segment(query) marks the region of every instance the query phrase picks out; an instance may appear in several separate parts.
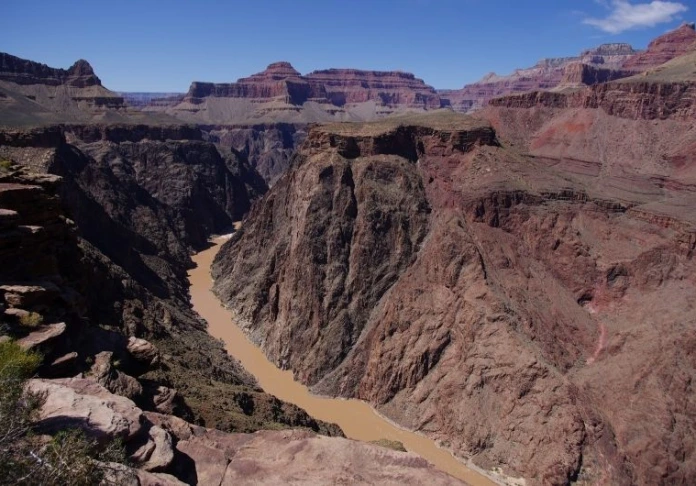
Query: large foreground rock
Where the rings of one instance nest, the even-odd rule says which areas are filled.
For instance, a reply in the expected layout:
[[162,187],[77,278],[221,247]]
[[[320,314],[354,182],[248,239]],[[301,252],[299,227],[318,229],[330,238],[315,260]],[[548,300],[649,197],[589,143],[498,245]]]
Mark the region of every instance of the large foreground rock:
[[103,439],[120,437],[125,441],[132,439],[143,428],[142,419],[142,412],[132,401],[127,398],[113,394],[92,379],[79,378],[53,380],[33,379],[28,382],[27,389],[32,392],[45,394],[45,401],[40,411],[40,427],[47,432],[63,430],[67,428],[80,428],[92,436]]
[[[340,438],[329,438],[304,430],[264,431],[253,434],[232,434],[193,425],[177,417],[150,412],[143,413],[131,400],[111,393],[91,379],[73,378],[55,380],[35,379],[28,381],[27,390],[45,394],[45,402],[40,411],[39,430],[48,434],[74,427],[81,428],[89,435],[102,439],[120,437],[131,452],[130,459],[141,470],[136,472],[140,484],[179,484],[173,476],[146,473],[173,473],[190,484],[405,484],[455,485],[461,482],[437,470],[423,459],[414,454],[395,451],[378,446]],[[115,466],[114,473],[122,474],[132,482],[135,477],[125,468]]]
[[339,484],[448,485],[463,484],[459,481],[435,469],[429,463],[415,454],[399,452],[377,446],[340,438],[329,438],[306,431],[263,431],[252,434],[224,434],[214,430],[199,430],[193,437],[178,442],[177,449],[195,460],[198,484],[219,484],[225,486],[244,484],[268,485],[285,484]]

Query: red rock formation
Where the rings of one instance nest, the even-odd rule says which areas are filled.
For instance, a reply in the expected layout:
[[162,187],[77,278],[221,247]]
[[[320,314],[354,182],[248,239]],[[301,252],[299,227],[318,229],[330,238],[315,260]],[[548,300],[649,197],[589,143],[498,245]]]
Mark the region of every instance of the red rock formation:
[[570,93],[538,91],[496,98],[489,101],[490,106],[513,108],[532,108],[536,106],[542,106],[550,108],[600,108],[609,114],[624,118],[649,120],[670,118],[686,120],[693,119],[696,114],[696,82],[656,82],[643,81],[639,78],[596,85]]
[[388,106],[400,105],[417,108],[432,109],[437,109],[441,107],[441,101],[434,89],[410,73],[382,71],[367,71],[352,69],[329,69],[316,71],[305,76],[311,83],[320,87],[318,92],[324,91],[327,97],[333,104],[341,106],[347,103],[359,103],[369,101],[375,101]]
[[435,90],[410,73],[382,71],[367,71],[352,69],[333,69],[317,71],[303,76],[287,62],[278,62],[270,65],[263,72],[239,79],[236,83],[220,84],[193,82],[185,99],[194,103],[200,103],[202,98],[210,96],[264,100],[278,97],[291,104],[300,105],[309,100],[314,100],[339,106],[349,103],[358,103],[373,101],[386,106],[404,106],[425,109],[436,109],[441,107],[440,99]]
[[633,74],[631,71],[607,69],[588,64],[579,62],[569,64],[564,68],[563,75],[557,87],[577,87],[590,86],[615,80],[627,77]]
[[47,65],[19,58],[6,53],[0,53],[0,80],[2,80],[24,85],[33,84],[43,84],[51,86],[66,85],[79,88],[84,88],[90,86],[101,86],[101,81],[95,74],[90,64],[86,61],[81,59],[76,62],[67,70],[48,67]]
[[271,358],[322,393],[362,398],[399,423],[432,436],[485,467],[502,466],[508,473],[524,475],[533,484],[595,483],[618,484],[690,484],[696,476],[696,458],[690,439],[696,431],[695,399],[689,384],[696,379],[694,324],[696,218],[693,191],[696,175],[692,162],[696,134],[689,119],[628,119],[609,115],[603,109],[513,108],[490,106],[485,113],[496,128],[465,118],[404,120],[360,125],[335,125],[313,128],[292,168],[253,209],[242,230],[222,248],[214,265],[215,289]]
[[624,64],[622,69],[638,72],[646,71],[650,69],[665,63],[670,60],[686,53],[692,51],[696,48],[696,31],[693,23],[686,23],[678,28],[653,40],[649,45],[646,51],[638,54],[627,60]]
[[645,52],[636,53],[628,44],[607,44],[582,52],[579,57],[574,57],[543,60],[531,68],[517,70],[509,76],[499,76],[491,73],[480,80],[459,90],[447,90],[439,91],[442,97],[449,100],[455,110],[465,112],[475,110],[484,106],[493,98],[511,94],[550,89],[559,86],[569,86],[592,85],[622,78],[653,68],[681,55],[693,51],[696,47],[696,32],[693,24],[686,24],[652,41]]
[[561,83],[567,66],[577,63],[581,63],[605,70],[617,69],[629,58],[636,53],[629,44],[605,44],[593,49],[583,51],[580,56],[574,57],[544,59],[531,68],[519,69],[507,76],[501,76],[491,73],[475,83],[466,86],[460,90],[449,90],[440,92],[442,97],[448,99],[455,110],[465,112],[475,110],[485,106],[490,99],[507,94],[554,88]]

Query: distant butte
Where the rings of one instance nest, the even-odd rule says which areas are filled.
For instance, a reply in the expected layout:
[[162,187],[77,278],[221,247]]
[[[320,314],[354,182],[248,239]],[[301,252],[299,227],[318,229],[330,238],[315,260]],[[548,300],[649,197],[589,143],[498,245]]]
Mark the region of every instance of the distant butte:
[[369,71],[354,69],[329,69],[315,71],[305,76],[301,75],[289,62],[277,62],[271,64],[263,71],[245,78],[241,78],[235,83],[215,83],[193,82],[185,98],[196,103],[197,99],[205,96],[256,99],[283,98],[285,102],[296,105],[300,105],[310,100],[342,106],[348,103],[359,103],[369,101],[374,101],[386,106],[403,105],[414,108],[429,109],[436,109],[441,107],[440,99],[435,90],[410,73],[395,71]]

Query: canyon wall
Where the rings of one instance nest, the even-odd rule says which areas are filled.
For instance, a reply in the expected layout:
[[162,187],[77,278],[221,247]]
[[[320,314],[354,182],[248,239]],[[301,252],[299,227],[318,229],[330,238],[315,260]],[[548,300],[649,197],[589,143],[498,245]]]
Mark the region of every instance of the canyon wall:
[[680,27],[661,36],[652,41],[644,52],[635,51],[630,45],[621,43],[607,44],[582,52],[578,57],[555,58],[542,60],[531,68],[519,69],[507,76],[502,76],[491,73],[475,83],[465,86],[459,90],[439,90],[441,97],[448,101],[455,111],[468,112],[480,109],[487,105],[490,100],[500,96],[579,85],[592,85],[633,75],[656,67],[672,59],[692,51],[696,42],[696,32],[693,24],[685,23]]
[[[696,476],[696,460],[688,442],[696,427],[690,384],[696,376],[693,302],[696,231],[688,151],[696,136],[689,122],[677,118],[661,121],[627,120],[594,108],[571,113],[558,108],[491,108],[486,121],[441,114],[356,125],[331,125],[312,129],[291,169],[251,211],[242,229],[222,248],[214,265],[215,291],[237,314],[245,329],[275,362],[321,393],[365,399],[398,423],[424,433],[484,467],[502,467],[508,474],[525,476],[532,484],[564,484],[572,481],[623,484],[687,484]],[[610,152],[591,144],[603,135]]]

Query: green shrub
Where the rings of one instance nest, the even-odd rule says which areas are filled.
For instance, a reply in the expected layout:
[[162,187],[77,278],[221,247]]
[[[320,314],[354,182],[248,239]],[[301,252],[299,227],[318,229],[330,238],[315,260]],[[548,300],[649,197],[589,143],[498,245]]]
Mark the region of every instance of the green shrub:
[[10,383],[15,384],[22,382],[33,375],[33,374],[40,364],[42,359],[40,355],[36,353],[23,350],[19,345],[12,341],[4,341],[0,343],[0,382],[4,385],[1,390],[5,390]]
[[35,312],[29,312],[29,313],[21,316],[19,320],[21,326],[32,329],[40,326],[43,322],[43,317],[39,314]]
[[[32,376],[41,362],[41,355],[25,351],[13,341],[0,342],[0,484],[48,485],[54,486],[70,484],[75,486],[98,484],[104,480],[108,462],[126,462],[125,452],[120,441],[113,441],[102,447],[92,440],[88,439],[80,429],[62,431],[50,440],[32,434],[32,427],[44,399],[41,395],[23,392],[26,380]],[[124,479],[126,473],[121,473],[120,479]]]
[[0,160],[0,169],[7,170],[11,169],[11,168],[13,164],[10,160]]

